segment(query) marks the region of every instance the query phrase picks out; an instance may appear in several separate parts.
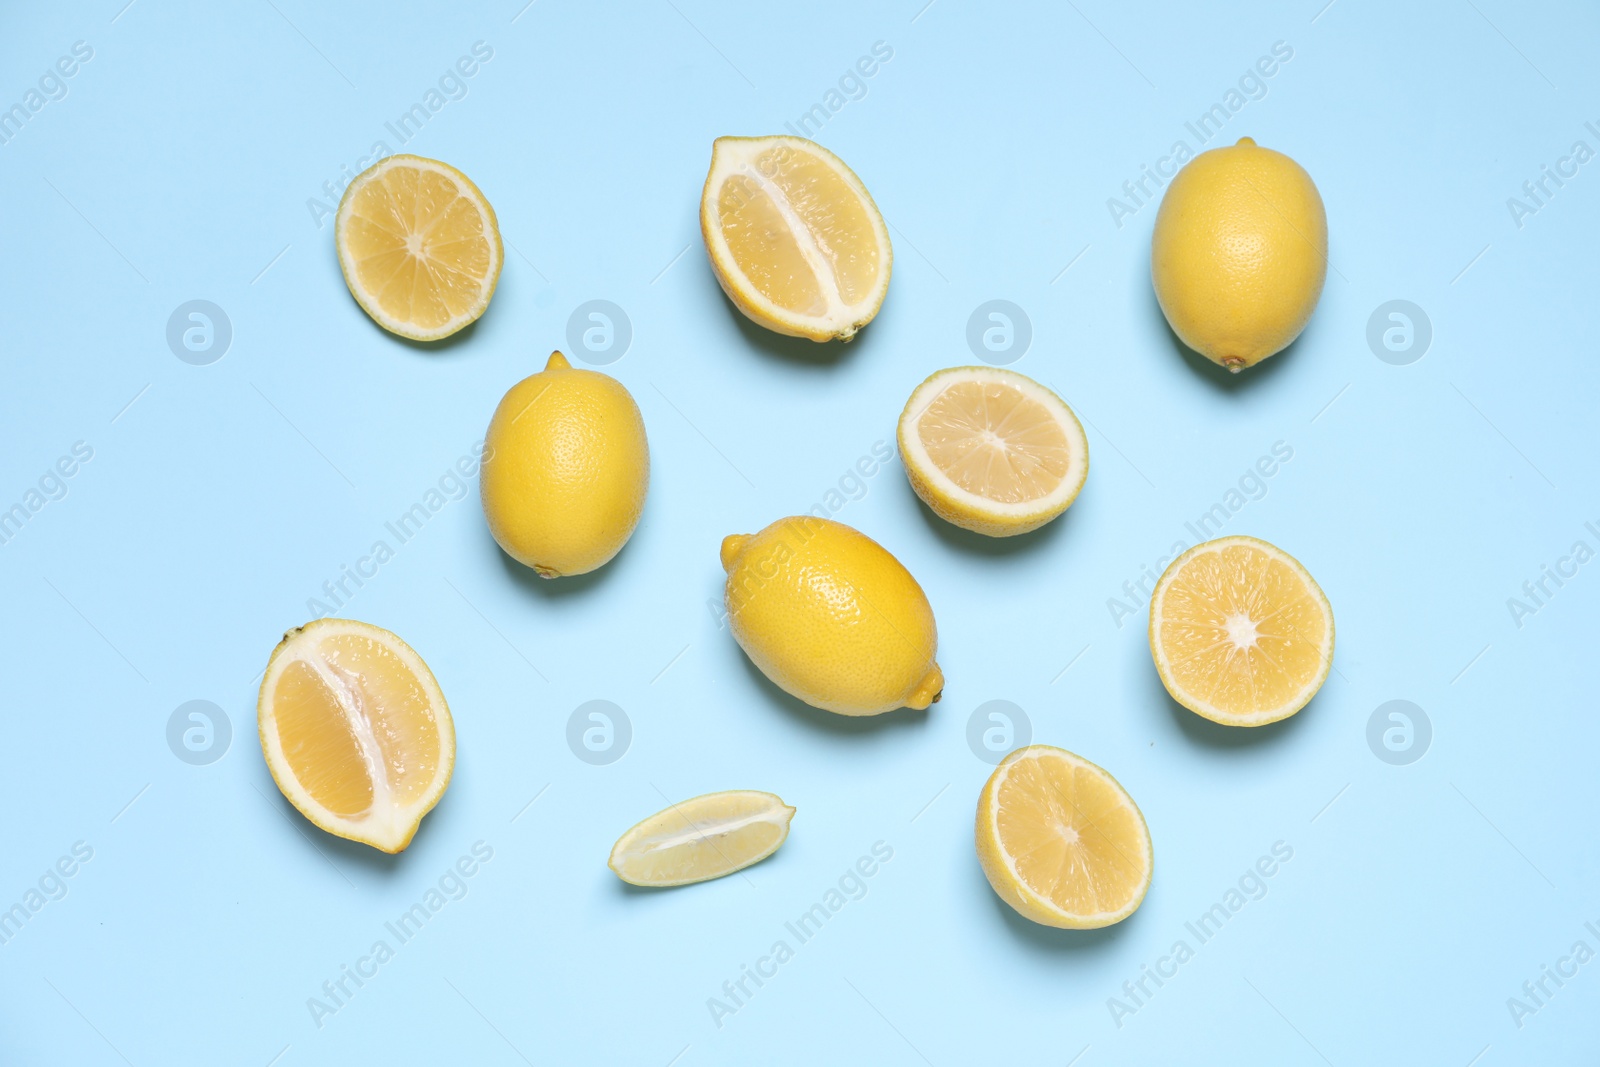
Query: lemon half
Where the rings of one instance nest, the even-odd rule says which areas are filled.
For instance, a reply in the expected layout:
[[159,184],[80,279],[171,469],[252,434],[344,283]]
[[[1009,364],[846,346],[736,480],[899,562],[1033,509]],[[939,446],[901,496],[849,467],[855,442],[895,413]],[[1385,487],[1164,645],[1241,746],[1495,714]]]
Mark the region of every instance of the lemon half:
[[712,161],[702,195],[701,230],[716,277],[732,302],[750,319],[774,332],[819,341],[848,340],[877,314],[887,291],[893,258],[887,227],[864,184],[837,156],[811,141],[789,135],[751,138],[723,137],[714,141]]

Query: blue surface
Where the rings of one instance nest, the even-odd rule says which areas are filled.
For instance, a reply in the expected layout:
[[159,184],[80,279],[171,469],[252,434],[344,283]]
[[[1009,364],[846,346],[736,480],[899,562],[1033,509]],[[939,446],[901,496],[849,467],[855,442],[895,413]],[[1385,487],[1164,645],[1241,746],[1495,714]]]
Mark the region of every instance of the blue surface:
[[[1134,5],[822,4],[794,10],[662,0],[605,11],[575,2],[346,5],[104,3],[11,5],[0,19],[0,106],[19,102],[68,56],[0,149],[5,308],[0,505],[29,511],[0,550],[6,743],[0,762],[0,904],[39,905],[0,948],[0,1059],[8,1064],[667,1063],[1224,1063],[1580,1063],[1600,1046],[1600,962],[1562,963],[1578,940],[1600,952],[1593,660],[1600,563],[1561,562],[1578,540],[1600,550],[1594,325],[1600,163],[1570,159],[1574,141],[1600,150],[1593,7],[1510,3]],[[254,685],[277,638],[383,539],[395,552],[340,610],[399,632],[430,662],[453,706],[460,745],[454,782],[405,855],[388,858],[311,829],[274,790],[255,740]],[[1316,317],[1293,349],[1234,379],[1177,350],[1147,281],[1153,206],[1122,192],[1245,78],[1215,145],[1247,134],[1303,163],[1327,202],[1332,266]],[[934,603],[948,688],[933,712],[851,723],[799,707],[756,675],[708,606],[720,595],[719,539],[820,503],[896,552]],[[644,521],[621,556],[594,577],[543,585],[500,555],[454,465],[478,443],[500,394],[566,343],[572,310],[600,298],[626,309],[632,346],[608,367],[638,398],[650,434],[654,474]],[[879,319],[837,353],[766,335],[729,308],[707,267],[695,214],[714,136],[778,132],[820,102],[829,116],[815,135],[858,171],[895,229],[894,283]],[[1279,442],[1293,454],[1223,526],[1280,543],[1315,573],[1338,614],[1337,672],[1294,720],[1247,734],[1208,725],[1168,701],[1148,660],[1142,599],[1110,606]],[[933,369],[968,362],[967,317],[992,298],[1024,308],[1033,339],[1015,369],[1053,384],[1087,421],[1093,458],[1086,490],[1064,519],[1015,543],[969,538],[924,511],[893,461],[857,485],[848,472],[892,433],[904,397]],[[973,803],[989,768],[967,745],[968,716],[992,699],[1024,708],[1035,740],[1065,746],[1111,769],[1142,805],[1157,848],[1154,887],[1135,917],[1098,934],[1055,932],[1020,921],[988,890],[972,850]],[[404,148],[461,166],[492,199],[510,248],[492,309],[459,341],[433,350],[385,336],[348,297],[316,205],[432,87],[441,105]],[[672,799],[735,786],[774,790],[799,809],[788,845],[745,876],[666,893],[626,891],[603,864],[617,834]],[[567,746],[568,716],[591,699],[625,708],[633,737],[620,761],[592,766]],[[1424,308],[1433,338],[1421,360],[1394,366],[1368,347],[1368,318],[1396,298]],[[168,347],[168,317],[191,299],[223,308],[233,336],[221,360],[194,366]],[[1393,766],[1368,745],[1368,718],[1396,698],[1423,708],[1433,732],[1422,759]],[[223,708],[232,742],[216,762],[192,766],[168,747],[168,718],[192,699]],[[893,856],[803,945],[785,929],[878,843]],[[1187,929],[1279,843],[1292,854],[1204,945]],[[720,1019],[707,1005],[783,939],[794,954]],[[403,945],[385,927],[444,881],[439,910]],[[384,526],[438,487],[438,511],[403,545]],[[307,1002],[355,966],[377,972],[318,1018]],[[1135,983],[1183,940],[1191,954],[1162,985]],[[878,41],[893,57],[827,97]],[[1577,573],[1527,599],[1545,564]],[[1543,165],[1577,174],[1527,197]],[[1293,56],[1246,79],[1279,41]]]

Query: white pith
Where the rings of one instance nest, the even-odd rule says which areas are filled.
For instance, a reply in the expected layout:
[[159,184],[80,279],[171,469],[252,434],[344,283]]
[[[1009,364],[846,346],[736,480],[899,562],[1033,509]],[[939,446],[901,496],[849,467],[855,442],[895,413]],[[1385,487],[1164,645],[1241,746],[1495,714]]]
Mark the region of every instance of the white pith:
[[[892,250],[887,229],[865,187],[842,161],[816,144],[795,137],[777,136],[758,138],[720,138],[715,144],[702,210],[703,230],[707,238],[709,254],[723,276],[736,280],[740,298],[756,306],[762,315],[808,333],[848,334],[875,314],[887,290],[892,264]],[[827,257],[818,246],[808,226],[800,219],[783,193],[754,163],[757,157],[779,143],[820,160],[845,181],[867,206],[880,252],[878,277],[871,291],[855,304],[844,304]],[[728,178],[737,173],[750,179],[762,188],[783,216],[819,286],[829,309],[819,317],[781,308],[761,293],[742,271],[727,244],[720,222],[720,193]]]
[[[355,178],[342,195],[336,215],[336,245],[345,277],[362,308],[383,327],[393,333],[416,340],[438,340],[452,335],[482,315],[494,291],[503,262],[503,249],[492,207],[464,174],[438,161],[412,155],[400,154],[386,157]],[[462,196],[478,206],[486,221],[485,236],[492,252],[490,266],[480,284],[481,298],[469,308],[435,329],[425,330],[384,312],[372,294],[365,289],[357,290],[358,281],[354,262],[346,261],[344,235],[352,215],[355,192],[399,165],[444,176],[457,185]],[[422,235],[410,234],[406,243],[407,251],[415,258],[421,250]]]
[[[1027,519],[1052,510],[1076,498],[1085,481],[1088,467],[1087,437],[1074,413],[1055,393],[1020,374],[999,368],[973,367],[952,368],[932,376],[914,391],[901,415],[900,426],[904,463],[937,490],[967,511],[979,513],[1001,521]],[[968,490],[956,483],[929,456],[918,425],[922,415],[952,385],[968,382],[1001,384],[1018,390],[1053,413],[1069,442],[1072,459],[1057,488],[1047,496],[1011,503],[996,501]]]
[[[1329,622],[1318,650],[1321,667],[1293,696],[1276,707],[1245,715],[1226,710],[1185,690],[1179,702],[1207,718],[1229,725],[1248,726],[1263,725],[1286,718],[1305,706],[1325,682],[1330,672],[1335,636],[1330,607],[1320,588],[1304,566],[1276,546],[1254,537],[1236,535],[1205,542],[1186,551],[1171,563],[1158,582],[1152,595],[1150,629],[1153,653],[1158,659],[1164,684],[1172,684],[1173,672],[1164,650],[1154,638],[1160,633],[1164,618],[1162,608],[1166,592],[1187,564],[1202,554],[1218,553],[1230,547],[1243,546],[1259,551],[1290,568],[1305,583],[1308,593],[1321,604]],[[1256,642],[1258,621],[1238,614],[1225,621],[1229,639],[1240,649],[1252,647]]]
[[[324,639],[344,635],[374,639],[374,629],[337,620],[326,620],[305,629],[275,655],[262,684],[260,731],[267,761],[277,781],[294,806],[318,823],[336,827],[354,839],[382,848],[397,846],[409,836],[418,820],[435,804],[449,779],[454,757],[454,738],[446,703],[428,668],[408,646],[385,641],[383,646],[402,660],[426,692],[440,728],[440,753],[435,779],[415,802],[397,807],[383,767],[382,754],[369,720],[360,713],[360,700],[353,684],[323,657],[320,646]],[[306,663],[331,690],[356,739],[372,791],[372,803],[366,811],[353,816],[334,814],[321,805],[300,782],[283,751],[275,715],[275,694],[282,672],[293,662]]]

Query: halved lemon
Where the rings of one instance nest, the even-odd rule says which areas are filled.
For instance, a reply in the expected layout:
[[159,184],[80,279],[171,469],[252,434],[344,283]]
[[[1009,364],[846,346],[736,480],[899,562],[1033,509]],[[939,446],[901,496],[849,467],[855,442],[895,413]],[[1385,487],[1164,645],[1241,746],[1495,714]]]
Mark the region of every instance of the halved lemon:
[[976,840],[978,858],[995,893],[1023,916],[1040,924],[1067,929],[1092,929],[1111,925],[1128,917],[1139,907],[1152,881],[1153,853],[1148,827],[1135,802],[1108,772],[1079,756],[1054,746],[1034,745],[1011,752],[996,768],[982,791],[977,807]]
[[767,858],[785,842],[795,810],[774,794],[746,789],[705,794],[673,805],[637,824],[618,838],[607,865],[624,881],[635,885],[658,887],[676,886],[723,877]]
[[779,333],[819,341],[848,340],[876,315],[886,294],[893,261],[887,226],[862,182],[837,156],[809,140],[785,135],[754,138],[724,137],[715,140],[711,165],[702,195],[701,227],[715,275],[730,299],[750,320]]
[[258,724],[263,753],[274,779],[286,798],[314,824],[332,834],[396,854],[408,846],[423,816],[438,802],[451,778],[455,751],[454,721],[432,672],[414,650],[392,632],[362,622],[331,618],[318,620],[287,632],[269,660],[258,699]]
[[1155,665],[1165,687],[1176,702],[1204,717],[1226,725],[1258,726],[1284,719],[1304,707],[1328,678],[1334,649],[1335,629],[1331,605],[1311,575],[1297,560],[1270,543],[1248,536],[1230,536],[1202,543],[1181,554],[1164,572],[1152,596],[1148,636]]
[[897,435],[902,462],[915,493],[940,517],[966,529],[997,538],[1033,531],[1061,514],[1075,500],[1085,481],[1089,462],[1087,438],[1076,415],[1054,392],[1022,374],[997,367],[963,366],[939,371],[924,381],[911,395],[901,415]]
[[336,216],[335,241],[345,280],[356,301],[383,329],[414,340],[431,341],[449,337],[480,317],[490,304],[503,262],[503,247],[494,210],[478,188],[460,171],[437,160],[403,154],[388,156],[357,176],[344,191]]

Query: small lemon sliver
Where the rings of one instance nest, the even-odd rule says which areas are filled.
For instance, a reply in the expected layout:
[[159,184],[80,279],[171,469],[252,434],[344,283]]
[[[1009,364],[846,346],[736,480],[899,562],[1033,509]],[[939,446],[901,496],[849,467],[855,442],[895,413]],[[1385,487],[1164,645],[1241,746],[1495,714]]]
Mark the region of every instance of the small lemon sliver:
[[773,331],[816,341],[847,340],[875,316],[886,294],[893,261],[887,227],[862,182],[837,156],[811,141],[786,135],[754,138],[722,137],[714,142],[712,162],[702,195],[701,228],[715,274],[730,299],[748,318]]
[[1174,700],[1202,716],[1227,725],[1259,726],[1286,718],[1306,705],[1325,681],[1331,668],[1335,634],[1332,609],[1320,587],[1298,561],[1272,544],[1251,537],[1231,536],[1198,545],[1178,557],[1161,577],[1152,596],[1149,636],[1153,659],[1162,681]]
[[992,536],[1010,536],[1034,530],[1061,514],[1076,498],[1088,476],[1088,445],[1082,426],[1070,408],[1050,390],[1023,375],[1003,368],[969,366],[946,369],[929,377],[912,393],[901,415],[897,437],[908,478],[920,498],[942,518],[964,528]]
[[428,341],[449,337],[480,317],[491,302],[503,261],[503,248],[494,211],[479,189],[463,173],[439,161],[403,154],[386,157],[356,177],[343,194],[336,217],[335,240],[345,280],[357,302],[381,327],[406,338]]
[[996,768],[981,793],[977,809],[976,844],[981,865],[994,891],[1024,917],[1044,925],[1073,929],[1100,928],[1123,920],[1139,907],[1149,887],[1154,863],[1149,830],[1135,802],[1108,772],[1077,755],[1055,747],[1036,745],[1014,751]]
[[635,885],[660,887],[675,886],[719,878],[749,866],[773,854],[786,839],[795,809],[771,793],[746,790],[710,793],[674,804],[630,828],[614,845],[608,865],[623,880]]
[[451,777],[454,757],[454,724],[439,685],[421,658],[395,634],[369,624],[343,619],[321,619],[287,633],[272,655],[262,682],[258,704],[258,723],[263,753],[280,791],[314,824],[330,833],[393,853],[408,846],[423,816],[439,801]]

